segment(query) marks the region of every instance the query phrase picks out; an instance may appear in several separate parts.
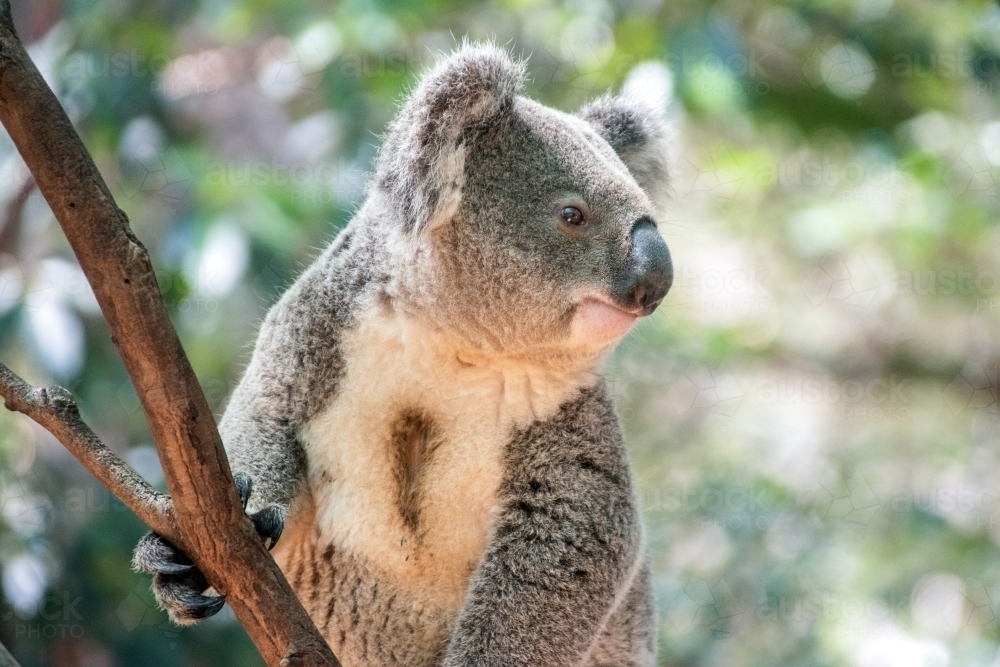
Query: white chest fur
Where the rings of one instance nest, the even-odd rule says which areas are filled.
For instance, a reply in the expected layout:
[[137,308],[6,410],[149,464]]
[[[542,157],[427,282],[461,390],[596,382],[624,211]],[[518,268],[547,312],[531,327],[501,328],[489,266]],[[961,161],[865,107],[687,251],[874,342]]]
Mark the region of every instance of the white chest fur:
[[[536,363],[489,359],[463,351],[433,327],[372,307],[342,343],[346,367],[336,398],[303,431],[320,531],[325,539],[381,569],[417,598],[438,608],[458,611],[470,576],[483,553],[490,532],[502,470],[503,449],[513,430],[548,416],[581,387],[596,380],[593,370],[557,371]],[[408,414],[421,423],[425,441],[398,433]]]

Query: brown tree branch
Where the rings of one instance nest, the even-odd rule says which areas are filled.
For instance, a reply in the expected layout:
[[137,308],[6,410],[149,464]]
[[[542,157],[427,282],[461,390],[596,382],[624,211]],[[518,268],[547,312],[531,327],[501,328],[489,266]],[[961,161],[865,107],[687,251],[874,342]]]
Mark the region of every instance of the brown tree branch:
[[78,409],[69,392],[61,387],[35,388],[24,381],[4,365],[0,363],[0,396],[4,396],[6,408],[25,414],[50,432],[103,484],[146,524],[154,531],[172,540],[178,537],[170,498],[158,492],[113,452],[105,446],[80,417]]
[[95,294],[148,420],[171,496],[178,533],[177,542],[228,601],[266,661],[272,665],[340,665],[258,537],[239,500],[213,416],[166,311],[147,252],[134,234],[61,106],[26,53],[12,24],[10,0],[0,0],[0,118],[68,239]]
[[0,645],[0,667],[20,667],[20,665],[6,649],[1,643]]
[[5,208],[0,227],[0,252],[13,252],[22,225],[24,208],[35,187],[34,177],[28,176],[17,189]]

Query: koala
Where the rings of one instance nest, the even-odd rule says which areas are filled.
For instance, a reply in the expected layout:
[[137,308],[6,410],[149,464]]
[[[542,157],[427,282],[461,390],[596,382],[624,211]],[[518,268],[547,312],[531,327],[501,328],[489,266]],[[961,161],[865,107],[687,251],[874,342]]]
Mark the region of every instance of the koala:
[[[636,320],[654,312],[672,284],[671,256],[657,228],[657,206],[669,188],[668,128],[658,114],[629,99],[605,95],[571,116],[520,96],[526,67],[497,46],[466,44],[438,63],[419,83],[388,130],[363,204],[352,220],[268,313],[244,376],[231,398],[219,427],[246,509],[313,620],[345,667],[365,665],[420,667],[650,666],[655,663],[656,621],[642,530],[621,429],[601,373],[603,361]],[[154,595],[175,621],[184,625],[218,612],[224,603],[186,556],[153,533],[136,547],[135,566],[153,574]]]

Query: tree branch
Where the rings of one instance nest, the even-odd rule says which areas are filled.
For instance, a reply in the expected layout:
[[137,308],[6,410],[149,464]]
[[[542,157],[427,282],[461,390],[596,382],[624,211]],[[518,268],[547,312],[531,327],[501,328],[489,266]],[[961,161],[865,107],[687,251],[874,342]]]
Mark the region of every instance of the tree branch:
[[0,644],[0,667],[20,667],[19,663],[12,656],[2,644]]
[[24,208],[35,186],[35,180],[29,175],[15,191],[13,198],[8,203],[5,209],[0,230],[0,252],[13,252],[22,225]]
[[177,542],[228,601],[266,661],[273,665],[340,665],[258,537],[239,500],[213,416],[166,311],[147,252],[132,231],[67,116],[27,54],[14,29],[9,0],[0,0],[0,118],[68,239],[95,294],[148,420],[171,496],[178,533]]
[[52,433],[86,468],[150,528],[171,540],[178,536],[170,498],[158,492],[113,452],[105,446],[80,417],[78,409],[69,392],[61,387],[35,388],[24,381],[4,365],[0,363],[0,396],[4,396],[6,408],[25,414]]

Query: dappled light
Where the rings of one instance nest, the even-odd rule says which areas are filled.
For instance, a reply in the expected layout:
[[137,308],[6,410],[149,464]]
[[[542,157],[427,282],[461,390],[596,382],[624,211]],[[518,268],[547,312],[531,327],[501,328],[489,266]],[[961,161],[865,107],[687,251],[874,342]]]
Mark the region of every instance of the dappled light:
[[[612,89],[656,105],[674,126],[672,196],[657,222],[674,261],[674,286],[654,315],[637,325],[607,362],[608,382],[624,425],[643,514],[658,611],[660,664],[672,666],[810,665],[868,667],[996,667],[1000,662],[1000,9],[991,2],[914,0],[677,3],[657,0],[374,1],[319,4],[294,0],[132,3],[14,0],[15,19],[31,55],[72,119],[137,235],[149,249],[161,292],[211,408],[220,415],[243,370],[264,314],[363,202],[373,160],[398,103],[437,56],[470,39],[493,40],[527,59],[526,95],[567,112]],[[24,666],[255,665],[261,660],[229,609],[193,628],[173,627],[153,601],[148,578],[129,569],[131,549],[146,529],[42,429],[7,411],[0,412],[0,639]],[[75,257],[7,135],[0,130],[0,353],[5,364],[34,384],[58,383],[71,390],[93,431],[162,492],[164,480],[141,407]]]

